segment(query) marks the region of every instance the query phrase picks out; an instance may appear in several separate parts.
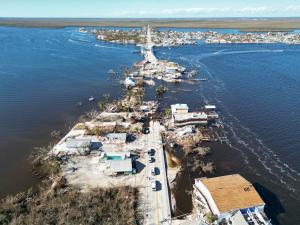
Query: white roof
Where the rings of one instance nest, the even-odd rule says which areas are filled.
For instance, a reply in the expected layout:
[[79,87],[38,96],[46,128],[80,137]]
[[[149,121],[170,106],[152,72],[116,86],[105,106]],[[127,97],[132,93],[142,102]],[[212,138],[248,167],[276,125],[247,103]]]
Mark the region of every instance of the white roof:
[[170,108],[175,109],[183,109],[188,110],[189,108],[187,104],[175,104],[170,106],[172,107]]
[[110,166],[114,173],[115,172],[132,172],[132,159],[130,158],[123,160],[111,160],[110,162]]
[[216,106],[214,105],[205,105],[205,109],[216,109]]
[[174,119],[177,121],[185,120],[194,119],[200,119],[207,120],[208,117],[206,113],[202,112],[198,113],[192,113],[176,114],[174,115]]
[[66,142],[66,147],[69,148],[85,148],[90,146],[91,144],[91,140],[87,139],[68,139]]

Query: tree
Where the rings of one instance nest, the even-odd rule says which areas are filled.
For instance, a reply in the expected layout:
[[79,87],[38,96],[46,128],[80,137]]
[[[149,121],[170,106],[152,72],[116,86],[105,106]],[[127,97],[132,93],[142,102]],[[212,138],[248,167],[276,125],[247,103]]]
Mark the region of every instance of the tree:
[[156,88],[156,95],[160,96],[161,95],[165,93],[166,93],[167,89],[167,88],[161,85],[160,86]]
[[105,99],[105,104],[109,104],[110,102],[110,94],[106,94],[104,95]]
[[102,101],[99,101],[98,104],[99,111],[102,112],[104,110],[104,106]]
[[166,108],[164,110],[164,116],[169,117],[171,117],[172,112],[170,107]]
[[206,216],[207,221],[210,225],[211,224],[216,220],[216,216],[211,213],[208,213]]

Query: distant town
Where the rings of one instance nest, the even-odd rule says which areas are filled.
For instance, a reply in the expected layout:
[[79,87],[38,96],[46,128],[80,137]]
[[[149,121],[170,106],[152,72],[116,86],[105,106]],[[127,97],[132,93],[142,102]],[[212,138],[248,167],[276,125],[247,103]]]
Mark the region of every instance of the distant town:
[[[290,32],[276,32],[250,33],[246,32],[236,33],[220,33],[213,31],[187,31],[163,30],[155,29],[152,34],[152,41],[155,46],[175,46],[187,44],[195,44],[199,41],[203,41],[206,43],[219,43],[223,44],[240,43],[273,43],[296,44],[300,44],[300,33]],[[125,30],[115,29],[108,29],[105,28],[101,29],[96,29],[92,30],[92,34],[96,35],[97,39],[106,41],[114,43],[133,44],[138,44],[136,45],[144,44],[146,41],[143,29],[129,29]],[[84,28],[80,32],[87,32]]]

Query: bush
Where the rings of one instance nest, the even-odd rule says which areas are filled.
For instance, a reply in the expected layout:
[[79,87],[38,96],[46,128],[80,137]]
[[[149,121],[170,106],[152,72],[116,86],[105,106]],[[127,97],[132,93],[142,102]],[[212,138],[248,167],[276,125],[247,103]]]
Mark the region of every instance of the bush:
[[30,191],[18,194],[14,197],[10,196],[2,200],[0,204],[0,224],[16,224],[20,225],[51,224],[94,224],[117,225],[129,224],[130,225],[139,224],[142,219],[141,215],[138,211],[138,206],[137,202],[138,198],[138,188],[128,187],[101,189],[96,189],[89,191],[91,192],[83,193],[76,189],[71,189],[67,191],[65,189],[61,189],[56,192],[49,195],[42,193],[34,195],[31,190]]
[[207,222],[210,224],[212,224],[216,219],[215,215],[211,214],[213,213],[208,213],[206,216]]
[[167,92],[167,88],[161,85],[160,86],[156,88],[156,95],[160,96],[161,95]]
[[163,113],[165,117],[166,117],[170,118],[172,114],[172,111],[170,107],[164,109],[164,113]]

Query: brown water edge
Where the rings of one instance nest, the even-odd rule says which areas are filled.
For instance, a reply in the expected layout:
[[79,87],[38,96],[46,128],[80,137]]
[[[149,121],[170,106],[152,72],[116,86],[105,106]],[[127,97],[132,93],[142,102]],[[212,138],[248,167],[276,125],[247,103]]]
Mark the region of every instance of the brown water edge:
[[284,196],[284,191],[278,186],[271,185],[266,178],[266,174],[255,175],[252,171],[247,170],[241,155],[237,153],[227,145],[216,142],[206,144],[205,146],[211,147],[212,151],[211,160],[215,163],[216,169],[214,174],[201,174],[196,172],[194,173],[190,172],[187,166],[187,161],[180,149],[174,152],[183,162],[183,169],[176,179],[176,185],[174,193],[176,204],[175,216],[183,215],[192,212],[193,208],[191,192],[193,189],[194,179],[205,176],[210,177],[220,176],[239,173],[252,183],[266,204],[266,208],[265,211],[267,215],[271,220],[273,225],[278,225],[295,224],[295,221],[299,221],[300,225],[299,215],[299,203],[288,196]]
[[[214,174],[206,173],[202,172],[200,166],[197,171],[192,171],[188,162],[194,161],[192,159],[197,157],[197,153],[192,153],[186,154],[181,147],[175,146],[173,149],[172,154],[176,157],[181,161],[181,171],[177,174],[175,182],[176,183],[172,192],[175,199],[176,205],[175,209],[174,216],[180,218],[181,215],[185,215],[191,213],[193,209],[192,197],[192,193],[193,189],[194,179],[203,176],[209,177],[214,176]],[[200,159],[205,163],[209,162],[213,162],[212,154],[208,154]],[[209,144],[202,143],[198,147],[209,147]]]

